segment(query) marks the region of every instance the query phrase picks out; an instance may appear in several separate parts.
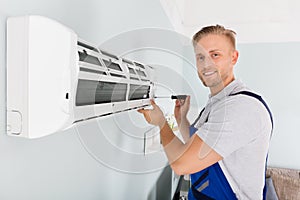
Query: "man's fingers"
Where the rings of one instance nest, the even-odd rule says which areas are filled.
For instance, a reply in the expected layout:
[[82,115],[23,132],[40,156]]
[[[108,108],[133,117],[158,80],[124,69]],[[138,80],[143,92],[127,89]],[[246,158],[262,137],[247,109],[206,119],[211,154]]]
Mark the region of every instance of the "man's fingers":
[[145,109],[141,108],[143,109],[139,109],[137,110],[138,112],[143,114],[144,112],[145,114]]
[[151,123],[150,110],[148,109],[142,109],[144,108],[137,110],[138,112],[143,114],[144,117],[148,123]]
[[185,101],[185,99],[180,99],[179,102],[180,100],[180,105],[184,105]]
[[185,100],[189,105],[190,103],[190,95],[188,95]]
[[180,100],[176,99],[175,104],[176,108],[177,107],[181,105],[180,103]]
[[154,100],[152,99],[150,99],[150,102],[153,107],[157,106]]

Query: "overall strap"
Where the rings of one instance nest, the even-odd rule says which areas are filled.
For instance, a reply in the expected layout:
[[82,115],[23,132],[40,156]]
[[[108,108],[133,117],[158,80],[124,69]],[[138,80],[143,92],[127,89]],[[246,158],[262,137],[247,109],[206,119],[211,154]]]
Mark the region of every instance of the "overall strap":
[[[258,100],[264,105],[268,112],[271,120],[272,126],[271,135],[272,137],[273,129],[273,117],[271,112],[268,106],[261,96],[258,95],[249,91],[242,91],[232,94],[228,95],[231,96],[232,96],[240,94],[247,95],[257,99]],[[266,198],[267,189],[266,182],[266,178],[265,180],[265,184],[263,190],[263,199],[265,200]],[[267,166],[268,154],[266,158],[265,172],[265,176],[266,176]]]
[[189,131],[190,137],[199,129],[195,128],[195,125],[200,118],[205,109],[205,106],[201,111],[199,115],[196,119],[193,124],[189,126]]
[[194,124],[193,122],[191,126],[195,126],[196,122],[197,123],[205,109],[205,106],[201,111],[199,115],[194,122]]
[[258,100],[264,105],[268,112],[271,120],[272,126],[272,133],[273,131],[273,117],[271,112],[268,106],[261,96],[249,91],[239,91],[241,92],[234,93],[229,95],[229,96],[233,96],[236,95],[241,94],[245,95],[250,96],[257,99]]
[[[229,96],[233,96],[241,94],[245,95],[250,96],[258,100],[264,105],[268,112],[271,120],[272,126],[272,133],[273,131],[273,125],[274,127],[273,117],[271,112],[268,106],[261,96],[249,91],[239,91],[241,92],[234,93],[229,95]],[[200,118],[205,109],[205,106],[201,111],[199,115],[191,126],[194,126]]]

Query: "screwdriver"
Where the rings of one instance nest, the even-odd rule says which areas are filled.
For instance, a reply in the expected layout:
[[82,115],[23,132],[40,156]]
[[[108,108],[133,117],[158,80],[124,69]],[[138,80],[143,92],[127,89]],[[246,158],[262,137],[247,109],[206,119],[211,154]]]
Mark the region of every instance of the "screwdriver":
[[173,95],[169,96],[156,96],[153,98],[165,98],[178,99],[185,100],[187,96],[188,95]]

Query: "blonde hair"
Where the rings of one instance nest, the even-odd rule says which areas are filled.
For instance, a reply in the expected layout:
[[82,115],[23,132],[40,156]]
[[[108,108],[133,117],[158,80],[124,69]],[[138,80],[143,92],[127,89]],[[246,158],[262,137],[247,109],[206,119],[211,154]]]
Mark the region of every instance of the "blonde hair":
[[234,48],[235,50],[236,48],[236,41],[235,37],[236,33],[232,30],[224,28],[225,27],[220,25],[216,24],[218,25],[207,26],[202,28],[201,30],[194,34],[193,39],[193,44],[195,47],[199,40],[205,36],[212,34],[219,35],[223,35],[227,37]]

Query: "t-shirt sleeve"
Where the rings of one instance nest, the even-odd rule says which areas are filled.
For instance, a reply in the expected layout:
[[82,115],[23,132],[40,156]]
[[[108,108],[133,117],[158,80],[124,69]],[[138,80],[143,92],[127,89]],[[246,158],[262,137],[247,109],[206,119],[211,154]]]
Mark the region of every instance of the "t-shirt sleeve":
[[266,114],[266,110],[263,106],[262,103],[257,100],[250,97],[240,95],[233,97],[228,97],[228,99],[221,103],[219,103],[210,111],[207,122],[200,127],[198,127],[197,134],[202,140],[224,158],[229,155],[233,152],[257,139],[262,131],[264,125],[268,119],[268,114]]

